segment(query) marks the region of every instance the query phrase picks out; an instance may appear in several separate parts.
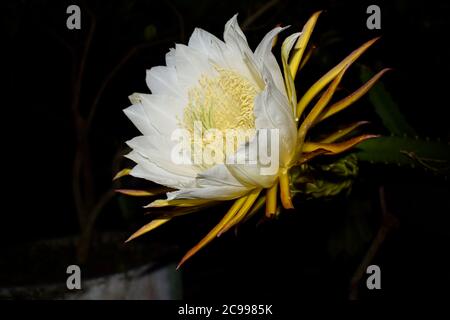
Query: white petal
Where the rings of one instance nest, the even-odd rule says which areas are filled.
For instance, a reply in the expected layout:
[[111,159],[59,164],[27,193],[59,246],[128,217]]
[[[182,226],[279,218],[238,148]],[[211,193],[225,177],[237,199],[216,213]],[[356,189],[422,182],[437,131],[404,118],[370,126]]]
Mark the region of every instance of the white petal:
[[158,131],[157,130],[157,129],[153,127],[150,123],[142,105],[140,104],[133,104],[133,105],[123,110],[125,114],[132,122],[142,134],[147,135],[151,135]]
[[233,46],[238,49],[242,52],[251,52],[247,40],[238,23],[237,18],[237,13],[225,24],[224,37],[225,43],[228,45]]
[[255,118],[255,125],[257,129],[263,129],[278,128],[280,137],[280,163],[283,167],[290,161],[296,146],[297,133],[295,121],[293,113],[286,96],[279,91],[274,84],[270,76],[266,74],[265,78],[266,84],[266,89],[255,98],[254,112]]
[[227,167],[233,176],[248,188],[253,188],[258,187],[263,188],[267,188],[273,185],[277,177],[278,166],[274,174],[268,175],[262,174],[261,167],[258,156],[258,140],[256,135],[249,143],[240,146],[235,154],[227,159]]
[[223,164],[218,164],[199,174],[197,178],[198,184],[201,186],[215,185],[216,186],[226,185],[239,187],[243,187],[242,183],[233,176],[227,167]]
[[175,50],[174,48],[170,48],[168,53],[167,53],[165,57],[166,65],[169,67],[175,67]]
[[275,37],[282,31],[289,27],[280,28],[282,27],[276,27],[269,32],[262,40],[256,49],[254,55],[259,69],[261,70],[265,67],[268,69],[272,77],[277,88],[282,94],[286,95],[286,92],[283,77],[278,63],[275,57],[272,52],[272,44]]
[[171,157],[172,155],[172,151],[176,144],[176,142],[170,140],[170,137],[155,135],[153,136],[138,136],[126,142],[133,150],[165,170],[171,173],[192,178],[195,178],[199,172],[198,168],[191,165],[174,163]]
[[224,54],[227,50],[225,43],[210,33],[204,30],[196,27],[189,40],[188,46],[202,53],[207,56],[210,61],[215,64],[222,65],[225,59]]
[[199,80],[203,76],[213,76],[214,72],[210,64],[206,55],[194,49],[184,45],[176,44],[176,50],[175,55],[177,76],[179,85],[183,90],[184,94],[187,95],[187,90],[197,85]]
[[161,168],[144,157],[137,152],[133,151],[125,156],[137,163],[130,173],[133,177],[142,178],[171,188],[178,189],[183,189],[181,188],[191,187],[195,185],[195,179],[171,173]]
[[226,44],[229,49],[227,52],[227,59],[232,69],[238,71],[242,75],[253,81],[256,85],[262,89],[264,85],[262,82],[262,78],[253,54],[247,42],[247,40],[237,21],[237,13],[226,23],[224,33],[224,39]]
[[237,198],[242,196],[249,192],[249,189],[244,187],[226,186],[207,186],[209,187],[193,188],[187,188],[177,191],[167,193],[167,200],[180,199],[200,199],[223,200],[229,200]]
[[178,86],[178,82],[177,75],[176,71],[174,67],[156,66],[147,71],[146,78],[146,82],[149,88],[153,94],[171,95],[181,97],[180,92]]
[[[142,109],[151,125],[159,134],[169,136],[177,129],[179,128],[179,122],[183,116],[183,110],[184,102],[180,99],[166,95],[152,94],[144,94],[136,93],[129,97],[134,102],[138,102],[142,105]],[[145,133],[143,135],[151,135]]]

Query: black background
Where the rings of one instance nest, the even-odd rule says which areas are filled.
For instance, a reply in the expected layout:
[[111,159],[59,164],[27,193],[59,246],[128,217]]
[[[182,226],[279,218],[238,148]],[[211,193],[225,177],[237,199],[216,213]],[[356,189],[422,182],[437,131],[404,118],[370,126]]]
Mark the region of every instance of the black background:
[[[225,23],[234,13],[239,12],[239,20],[243,21],[263,5],[263,1],[238,1],[175,0],[170,1],[2,1],[3,56],[2,151],[2,201],[0,235],[2,252],[14,245],[77,234],[79,230],[72,192],[72,169],[77,138],[71,111],[73,70],[71,50],[76,60],[81,56],[92,20],[86,10],[90,10],[95,18],[96,26],[87,58],[80,96],[82,116],[88,114],[90,106],[104,80],[133,47],[137,50],[117,71],[103,92],[89,137],[94,183],[92,195],[97,198],[110,186],[114,170],[111,159],[137,131],[121,111],[129,105],[127,96],[134,92],[146,92],[145,70],[164,63],[164,55],[175,42],[186,43],[194,27],[201,27],[220,37]],[[242,297],[275,299],[295,296],[347,300],[350,278],[367,250],[380,224],[378,198],[379,185],[385,186],[390,210],[400,219],[399,227],[388,238],[375,258],[383,273],[382,291],[362,291],[361,298],[442,297],[450,284],[448,272],[449,217],[450,211],[448,180],[397,166],[362,165],[360,176],[349,198],[344,196],[328,201],[299,202],[295,211],[284,214],[277,220],[254,227],[259,220],[252,220],[240,230],[237,237],[231,233],[215,241],[186,264],[182,271],[186,298],[217,298]],[[448,1],[393,1],[368,3],[348,1],[280,1],[245,30],[252,49],[275,24],[290,25],[289,33],[299,30],[310,15],[317,10],[324,10],[311,39],[320,49],[312,58],[302,81],[310,84],[352,50],[368,39],[381,35],[382,39],[360,61],[378,71],[385,66],[395,69],[382,80],[405,117],[421,136],[448,141],[450,136],[448,121],[448,77],[450,70],[448,39],[450,5]],[[176,261],[209,230],[220,217],[224,208],[182,217],[138,241],[176,247],[169,259]],[[139,206],[126,201],[128,208],[125,215],[115,197],[105,208],[96,224],[97,232],[114,230],[130,233],[148,220]],[[367,4],[379,4],[382,15],[382,30],[366,29]],[[69,4],[78,4],[82,10],[82,30],[68,30],[66,9]],[[366,100],[356,114],[374,122],[370,130],[385,133]],[[5,272],[14,272],[7,255],[1,258]],[[359,76],[349,73],[347,85],[354,88]],[[32,273],[33,264],[21,268]],[[36,282],[47,282],[46,276]]]

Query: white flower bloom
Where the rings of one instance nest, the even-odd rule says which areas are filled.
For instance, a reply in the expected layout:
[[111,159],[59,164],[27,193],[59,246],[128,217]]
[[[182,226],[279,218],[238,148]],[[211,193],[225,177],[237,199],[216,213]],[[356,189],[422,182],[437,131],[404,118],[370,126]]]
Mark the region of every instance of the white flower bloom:
[[[339,154],[376,135],[365,134],[341,141],[346,136],[365,122],[354,123],[315,141],[306,135],[313,126],[348,107],[365,94],[388,69],[381,70],[357,90],[337,102],[330,103],[335,92],[345,72],[356,59],[378,39],[368,40],[320,78],[298,100],[294,82],[296,75],[310,55],[304,53],[320,11],[311,16],[300,33],[294,33],[286,38],[281,47],[281,58],[283,74],[271,50],[275,37],[284,28],[276,27],[265,36],[253,53],[250,48],[235,16],[225,24],[224,42],[202,29],[195,29],[187,46],[178,44],[166,54],[166,66],[153,67],[147,74],[147,83],[152,94],[133,94],[130,98],[133,105],[124,111],[143,135],[126,142],[133,150],[126,156],[138,164],[132,169],[125,169],[117,174],[116,178],[129,174],[178,190],[167,194],[167,200],[155,200],[149,207],[173,206],[198,208],[207,205],[214,204],[213,200],[225,200],[236,199],[218,224],[195,246],[184,255],[179,266],[216,237],[255,214],[265,202],[265,214],[269,219],[279,213],[278,194],[283,208],[292,210],[291,185],[289,169],[303,164],[318,156]],[[175,211],[170,214],[156,218],[142,227],[130,237],[129,241],[162,225],[179,214]],[[123,193],[138,196],[155,194],[150,191],[140,190],[118,190]],[[186,147],[180,152],[180,142],[173,137],[181,131],[187,134],[178,135],[189,137],[181,145]],[[246,136],[249,140],[227,140],[229,132]],[[270,131],[270,139],[262,133]],[[261,154],[261,148],[270,152]],[[202,154],[198,162],[198,149]],[[319,94],[320,98],[310,105]]]
[[[278,182],[279,169],[272,175],[261,175],[261,164],[218,163],[210,165],[193,163],[180,165],[173,162],[171,155],[178,142],[170,140],[172,133],[179,128],[193,132],[196,123],[200,123],[203,129],[214,129],[224,132],[229,129],[244,130],[279,129],[279,168],[287,168],[294,155],[297,137],[297,128],[292,106],[292,97],[288,97],[280,68],[271,50],[274,37],[284,28],[278,27],[269,32],[263,39],[254,52],[250,49],[245,36],[239,26],[236,15],[225,24],[224,41],[201,29],[195,29],[187,45],[178,44],[166,54],[166,66],[156,66],[147,71],[146,82],[152,94],[133,94],[130,98],[133,105],[124,110],[126,114],[142,134],[126,143],[134,150],[126,156],[138,164],[129,172],[133,176],[146,179],[178,190],[167,194],[168,200],[181,199],[202,199],[225,200],[238,198],[256,189],[268,188]],[[247,150],[256,150],[258,137],[254,135],[250,142],[236,147],[233,152],[223,155],[228,159],[235,159],[240,156],[248,159]],[[214,149],[214,145],[203,139],[203,147],[209,147]],[[295,34],[292,40],[293,45],[299,34]]]

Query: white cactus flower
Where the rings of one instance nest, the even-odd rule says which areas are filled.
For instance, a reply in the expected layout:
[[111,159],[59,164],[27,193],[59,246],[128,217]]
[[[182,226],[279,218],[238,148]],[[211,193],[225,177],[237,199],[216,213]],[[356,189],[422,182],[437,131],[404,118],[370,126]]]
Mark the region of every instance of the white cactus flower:
[[[235,157],[244,156],[246,151],[256,149],[258,140],[256,134],[246,146],[235,146],[234,153],[225,155],[229,161],[207,165],[203,162],[179,165],[173,162],[172,153],[178,142],[171,139],[173,132],[178,129],[185,129],[193,133],[195,123],[200,123],[204,130],[213,129],[221,131],[225,134],[226,130],[244,130],[279,129],[279,139],[278,157],[281,168],[287,166],[294,153],[297,135],[295,118],[285,88],[281,71],[271,50],[274,37],[284,28],[278,27],[269,32],[263,39],[254,52],[250,49],[245,36],[239,26],[236,15],[225,24],[224,41],[201,29],[195,29],[189,40],[188,46],[178,44],[166,54],[166,66],[156,66],[147,71],[146,82],[152,94],[133,94],[130,98],[133,105],[123,111],[143,134],[126,143],[134,150],[126,156],[137,163],[130,173],[133,177],[143,178],[177,190],[167,194],[168,200],[181,199],[200,199],[227,200],[240,197],[256,189],[267,188],[277,182],[279,167],[271,174],[261,174],[260,164],[240,163],[232,163]],[[204,137],[202,143],[204,148],[214,148]],[[161,206],[162,201],[157,201],[150,206]],[[215,148],[217,153],[223,149]]]
[[[341,141],[347,134],[366,122],[357,122],[321,138],[317,141],[311,141],[308,132],[314,125],[343,110],[362,97],[388,69],[384,69],[347,97],[330,104],[332,97],[349,66],[378,39],[367,41],[319,79],[298,100],[294,82],[299,69],[304,65],[310,55],[304,53],[320,12],[316,12],[310,18],[300,33],[294,33],[286,38],[281,47],[282,72],[271,50],[277,36],[284,28],[276,27],[265,36],[254,52],[250,49],[245,36],[237,23],[236,15],[225,24],[224,41],[201,29],[195,29],[187,46],[178,44],[166,54],[166,66],[154,67],[148,71],[146,80],[151,94],[133,94],[130,98],[133,105],[123,110],[142,134],[126,143],[133,149],[127,156],[136,163],[135,168],[123,170],[117,174],[116,178],[129,174],[135,177],[146,179],[176,190],[167,193],[167,199],[153,201],[147,207],[175,206],[196,208],[219,201],[235,199],[233,204],[218,224],[195,246],[182,259],[179,266],[217,236],[227,231],[255,213],[265,204],[266,217],[273,217],[278,211],[278,186],[281,205],[286,209],[292,208],[289,169],[307,162],[319,155],[335,155],[348,150],[360,142],[377,136],[368,134]],[[128,240],[133,239],[158,227],[176,216],[178,211],[153,220],[134,233]],[[154,196],[154,191],[120,189],[122,193],[137,196]],[[180,132],[186,133],[181,154],[183,161],[178,161],[180,142],[173,135]],[[240,134],[244,132],[248,140],[227,140],[229,132]],[[318,94],[320,97],[310,109],[309,105]]]

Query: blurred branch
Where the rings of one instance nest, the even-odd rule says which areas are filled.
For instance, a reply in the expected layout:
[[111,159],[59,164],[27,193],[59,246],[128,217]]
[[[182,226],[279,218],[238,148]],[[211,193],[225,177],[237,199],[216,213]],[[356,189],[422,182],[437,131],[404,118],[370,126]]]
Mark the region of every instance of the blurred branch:
[[51,28],[45,27],[45,30],[59,42],[68,52],[73,60],[74,63],[75,61],[75,54],[74,49],[66,40],[66,39],[61,36]]
[[[103,194],[98,200],[93,208],[90,212],[86,221],[85,222],[79,241],[77,245],[77,251],[78,261],[81,263],[85,263],[88,257],[89,250],[91,242],[93,231],[97,220],[100,214],[104,208],[115,195],[115,189],[116,188],[112,187]],[[116,172],[117,167],[120,163],[123,158],[124,148],[119,148],[113,158],[112,172]]]
[[[85,122],[80,112],[80,103],[81,87],[88,55],[96,26],[96,19],[92,12],[86,7],[86,10],[91,19],[91,22],[86,40],[80,60],[76,67],[78,71],[74,79],[72,95],[72,103],[71,107],[74,120],[74,126],[76,133],[77,145],[73,167],[73,190],[75,205],[80,225],[80,229],[83,230],[83,226],[87,219],[89,207],[91,203],[92,193],[92,185],[89,180],[93,179],[89,175],[87,163],[88,155],[88,147],[83,130],[85,126]],[[80,179],[83,172],[84,180]],[[81,186],[83,182],[83,189]]]
[[101,196],[94,207],[91,211],[87,219],[78,243],[77,248],[78,261],[81,263],[85,263],[87,259],[91,241],[92,236],[92,232],[96,221],[99,215],[108,202],[112,199],[115,194],[114,190],[110,189]]
[[[84,263],[87,259],[95,223],[98,217],[107,203],[112,199],[115,193],[113,189],[108,189],[96,202],[91,198],[93,194],[92,171],[90,165],[90,153],[88,140],[89,132],[101,99],[106,89],[116,75],[129,60],[142,49],[173,40],[169,38],[162,40],[137,45],[131,48],[107,75],[101,84],[95,95],[86,119],[82,118],[79,109],[79,105],[82,81],[88,52],[92,39],[95,28],[95,19],[91,13],[93,23],[90,28],[79,67],[74,88],[74,97],[72,110],[76,119],[75,125],[77,133],[78,143],[74,161],[73,172],[73,188],[75,205],[77,210],[80,226],[81,235],[77,247],[77,253],[80,263]],[[119,149],[117,154],[121,153],[121,149]]]
[[152,43],[145,43],[137,45],[129,49],[123,57],[105,78],[102,82],[95,96],[88,115],[86,127],[86,134],[88,134],[90,129],[92,125],[93,120],[97,111],[99,103],[102,97],[105,90],[116,75],[129,60],[136,54],[140,51],[140,50],[158,45],[162,43],[169,42],[175,40],[172,38],[166,38],[166,39],[150,42]]
[[75,122],[76,129],[80,130],[82,127],[83,121],[79,110],[80,102],[81,87],[82,81],[84,74],[86,63],[89,51],[92,41],[96,26],[96,20],[94,14],[86,6],[86,10],[91,19],[91,23],[89,29],[86,40],[78,67],[78,72],[76,76],[75,81],[73,88],[72,111],[75,117],[76,124]]
[[[150,47],[162,42],[160,41],[138,45],[130,49],[114,68],[108,74],[103,81],[95,95],[87,117],[83,117],[80,111],[80,106],[82,87],[88,56],[96,28],[96,19],[92,11],[86,5],[85,7],[91,22],[89,28],[79,61],[74,61],[74,76],[72,90],[72,101],[71,106],[74,122],[74,127],[76,134],[77,143],[73,165],[73,178],[72,187],[75,206],[79,222],[81,235],[78,247],[78,255],[82,262],[87,258],[92,233],[95,223],[101,211],[114,194],[113,190],[107,190],[99,199],[94,199],[94,189],[93,176],[90,159],[90,149],[88,137],[93,120],[100,101],[107,87],[118,72],[139,50],[146,47]],[[69,48],[63,40],[63,45]]]
[[185,31],[184,20],[183,16],[180,12],[173,4],[170,0],[166,0],[165,2],[174,13],[176,16],[178,21],[179,27],[179,32],[180,40],[183,44],[185,41]]
[[355,272],[350,283],[350,287],[349,300],[357,300],[359,292],[360,283],[369,265],[370,265],[380,249],[386,238],[389,232],[398,226],[399,222],[397,218],[388,211],[386,203],[384,186],[380,186],[379,191],[380,204],[382,212],[382,222],[380,227],[371,245],[365,255],[362,261]]
[[280,0],[271,0],[263,5],[251,15],[246,18],[241,25],[242,30],[246,29],[252,24],[261,16],[267,11],[279,3]]
[[80,230],[83,231],[83,227],[86,222],[86,217],[84,213],[86,209],[83,201],[82,192],[80,188],[81,184],[81,178],[82,156],[81,151],[78,147],[75,154],[73,166],[72,171],[73,178],[72,183],[72,189],[78,220],[80,226]]
[[[89,39],[84,48],[82,61],[78,63],[74,48],[62,37],[51,29],[47,27],[47,32],[57,40],[67,51],[70,55],[72,63],[71,64],[72,69],[71,72],[72,98],[71,107],[74,120],[74,127],[77,132],[77,143],[81,142],[79,138],[82,123],[82,119],[79,110],[79,96],[81,92],[81,84],[84,71],[79,68],[84,69],[89,47],[92,40],[95,25],[91,25],[89,32]],[[86,211],[82,194],[80,187],[81,183],[82,155],[81,149],[77,147],[74,158],[72,173],[73,177],[72,184],[72,189],[79,225],[82,230],[87,218],[84,212]]]
[[[382,121],[384,126],[394,135],[401,136],[406,135],[412,137],[416,136],[416,133],[414,129],[408,122],[402,113],[400,108],[395,101],[384,85],[383,82],[379,81],[372,88],[368,93],[369,99],[374,107],[375,111]],[[367,67],[360,67],[360,79],[364,82],[368,81],[375,73]]]

